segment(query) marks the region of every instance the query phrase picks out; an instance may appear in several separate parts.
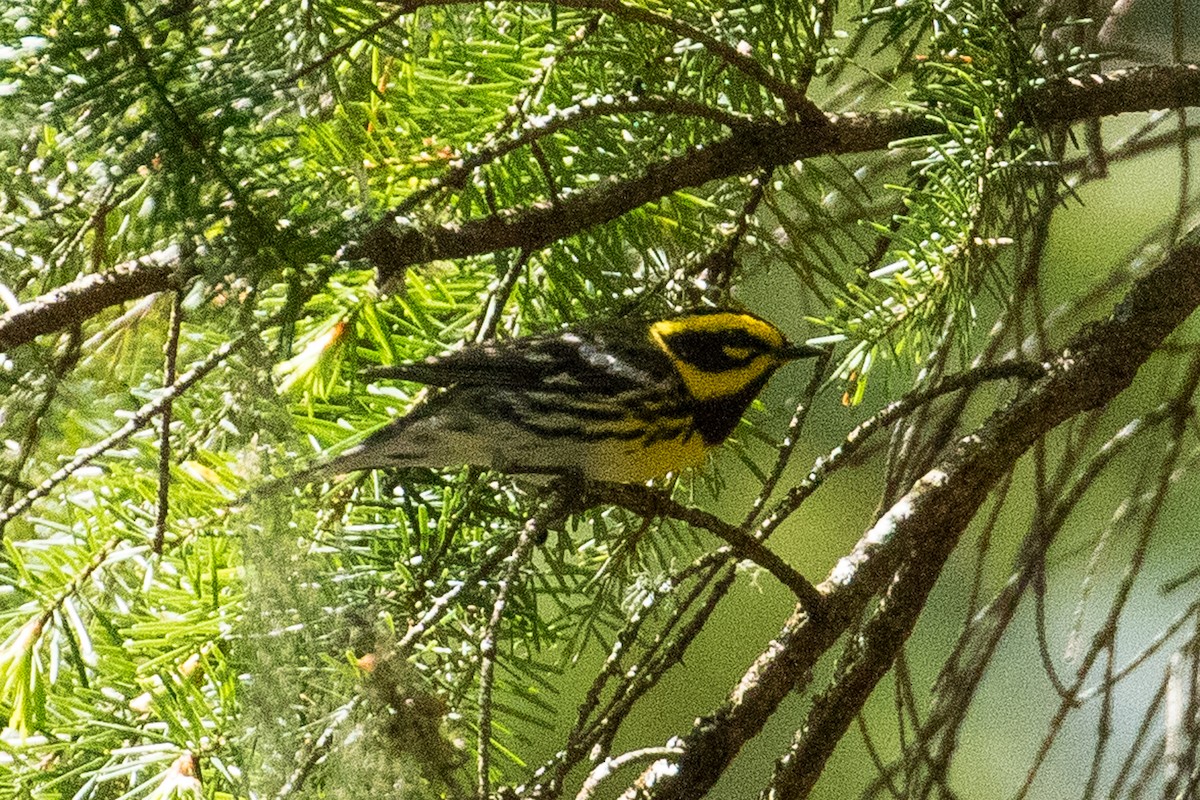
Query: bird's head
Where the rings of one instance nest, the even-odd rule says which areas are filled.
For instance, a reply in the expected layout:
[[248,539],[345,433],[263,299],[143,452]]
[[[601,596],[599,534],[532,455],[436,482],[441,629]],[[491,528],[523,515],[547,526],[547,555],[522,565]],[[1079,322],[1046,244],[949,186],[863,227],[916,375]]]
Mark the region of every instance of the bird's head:
[[789,361],[823,354],[824,350],[813,346],[791,344],[774,325],[751,314],[727,310],[706,310],[660,320],[650,325],[650,338],[671,360],[688,390],[699,401],[710,401],[743,396],[748,392],[755,394],[775,370]]

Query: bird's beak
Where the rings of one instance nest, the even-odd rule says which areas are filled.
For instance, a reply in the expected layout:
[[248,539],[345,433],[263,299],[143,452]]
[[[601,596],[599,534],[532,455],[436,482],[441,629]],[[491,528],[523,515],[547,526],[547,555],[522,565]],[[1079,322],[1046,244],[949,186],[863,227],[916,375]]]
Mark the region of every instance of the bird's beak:
[[788,343],[776,353],[778,358],[781,362],[786,362],[799,359],[815,357],[827,355],[828,351],[824,348],[805,344],[792,344]]

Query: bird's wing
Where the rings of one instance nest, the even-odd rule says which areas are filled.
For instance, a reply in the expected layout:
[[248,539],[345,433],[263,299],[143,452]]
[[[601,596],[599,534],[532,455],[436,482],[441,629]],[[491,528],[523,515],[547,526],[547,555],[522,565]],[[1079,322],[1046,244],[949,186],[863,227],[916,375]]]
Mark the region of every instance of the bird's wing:
[[419,362],[374,370],[367,373],[370,378],[393,378],[444,387],[455,385],[536,390],[556,389],[568,391],[616,393],[673,378],[668,359],[637,330],[565,330],[562,334],[495,341],[469,345],[458,351]]

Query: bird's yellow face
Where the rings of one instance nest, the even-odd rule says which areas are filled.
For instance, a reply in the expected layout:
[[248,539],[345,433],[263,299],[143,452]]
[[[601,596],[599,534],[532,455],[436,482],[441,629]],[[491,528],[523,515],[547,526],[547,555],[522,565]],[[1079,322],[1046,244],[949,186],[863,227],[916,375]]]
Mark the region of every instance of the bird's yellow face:
[[773,325],[752,315],[726,311],[683,316],[659,321],[651,325],[649,334],[652,341],[670,357],[691,395],[698,401],[712,401],[739,396],[751,386],[760,386],[776,368],[802,354],[791,348],[781,332]]

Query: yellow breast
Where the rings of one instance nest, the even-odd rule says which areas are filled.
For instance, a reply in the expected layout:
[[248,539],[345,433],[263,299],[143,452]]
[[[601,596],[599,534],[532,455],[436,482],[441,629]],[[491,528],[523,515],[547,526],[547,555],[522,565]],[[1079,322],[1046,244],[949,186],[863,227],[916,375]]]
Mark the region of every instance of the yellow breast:
[[584,476],[590,480],[617,482],[642,482],[703,464],[709,449],[699,434],[692,431],[678,438],[646,444],[642,441],[625,441],[609,440],[593,443],[593,450],[584,461]]

